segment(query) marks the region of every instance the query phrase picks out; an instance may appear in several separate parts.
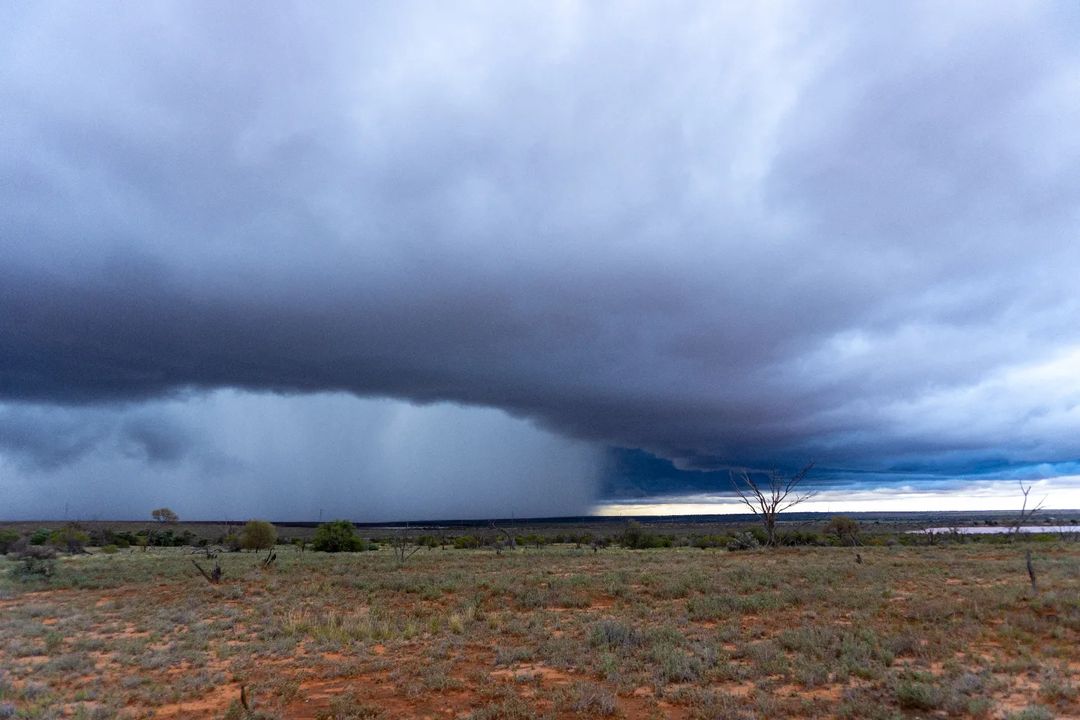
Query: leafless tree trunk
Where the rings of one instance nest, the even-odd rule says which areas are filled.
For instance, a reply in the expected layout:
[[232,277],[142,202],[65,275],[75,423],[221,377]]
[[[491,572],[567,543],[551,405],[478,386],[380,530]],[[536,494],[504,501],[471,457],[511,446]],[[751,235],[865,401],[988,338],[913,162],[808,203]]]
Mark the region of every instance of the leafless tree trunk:
[[1031,551],[1029,548],[1026,553],[1026,566],[1030,581],[1032,590],[1034,594],[1038,594],[1038,590],[1036,576],[1033,564]]
[[1013,526],[1013,536],[1018,535],[1023,524],[1031,519],[1033,515],[1041,509],[1045,501],[1045,497],[1036,505],[1029,510],[1028,507],[1029,494],[1032,488],[1030,485],[1025,486],[1022,480],[1019,483],[1023,498],[1023,502],[1021,510]]
[[423,547],[419,544],[413,545],[412,540],[408,532],[408,526],[405,528],[399,529],[395,534],[391,536],[391,546],[393,550],[396,563],[399,568],[403,567],[408,559]]
[[203,568],[192,558],[192,562],[207,581],[212,584],[218,584],[220,581],[223,575],[220,565],[216,563],[212,571],[208,572]]
[[[810,462],[795,474],[786,476],[775,470],[763,473],[744,470],[731,473],[732,483],[735,490],[743,502],[763,524],[767,538],[767,545],[776,546],[776,525],[778,517],[781,513],[800,503],[813,497],[815,492],[799,492],[799,487],[815,463]],[[764,475],[766,481],[762,482],[755,480],[755,475]]]
[[[492,530],[505,536],[506,540],[505,547],[511,550],[516,550],[516,543],[514,535],[506,529],[497,527],[494,522],[490,522],[490,526]],[[497,554],[501,554],[503,547],[502,543],[496,540],[495,545]]]

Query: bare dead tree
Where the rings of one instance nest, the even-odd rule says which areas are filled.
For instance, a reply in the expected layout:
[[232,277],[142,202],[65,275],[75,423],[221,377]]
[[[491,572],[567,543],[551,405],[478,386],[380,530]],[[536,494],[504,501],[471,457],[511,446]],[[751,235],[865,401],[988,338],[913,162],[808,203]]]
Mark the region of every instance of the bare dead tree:
[[1031,550],[1029,548],[1026,553],[1026,568],[1028,573],[1033,594],[1037,594],[1038,590],[1036,576],[1032,558]]
[[[787,476],[776,470],[765,472],[756,472],[744,470],[730,473],[734,489],[742,501],[763,524],[767,538],[767,545],[776,546],[776,525],[778,516],[790,508],[811,498],[816,494],[814,491],[802,492],[798,488],[815,463],[811,462],[794,474]],[[764,476],[764,481],[760,482],[755,479],[755,475]]]
[[413,544],[412,539],[408,532],[408,525],[404,528],[399,528],[391,537],[390,541],[396,563],[399,568],[403,567],[408,559],[422,548],[423,546],[419,544]]
[[516,549],[516,543],[514,535],[504,528],[497,527],[493,520],[490,524],[491,529],[497,533],[500,533],[506,537],[505,545],[497,539],[494,545],[497,554],[501,554],[501,552],[504,547],[511,550]]
[[1021,479],[1019,483],[1023,498],[1022,507],[1018,516],[1014,523],[1012,533],[1014,536],[1019,534],[1021,528],[1025,522],[1030,521],[1033,515],[1039,511],[1045,501],[1045,497],[1036,505],[1030,509],[1028,509],[1029,494],[1033,486],[1028,484],[1026,487]]
[[193,564],[207,581],[212,584],[219,584],[223,575],[220,565],[216,561],[212,571],[208,572],[193,559],[192,560]]

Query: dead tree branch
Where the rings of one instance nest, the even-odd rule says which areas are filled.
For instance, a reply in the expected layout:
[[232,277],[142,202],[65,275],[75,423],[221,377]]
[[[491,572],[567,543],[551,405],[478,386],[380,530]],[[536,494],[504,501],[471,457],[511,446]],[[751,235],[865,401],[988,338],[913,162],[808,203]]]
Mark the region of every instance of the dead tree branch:
[[[763,473],[745,470],[731,473],[732,484],[740,499],[763,524],[767,538],[767,545],[776,546],[776,525],[778,516],[783,512],[813,497],[815,492],[800,492],[799,487],[815,463],[810,462],[795,474],[786,476],[776,470]],[[755,479],[755,475],[764,475],[764,482]]]
[[[516,542],[514,537],[507,529],[498,527],[495,524],[493,520],[490,524],[491,529],[498,533],[500,533],[506,537],[505,547],[511,550],[516,549]],[[504,545],[496,540],[495,547],[497,554],[501,554]]]
[[412,540],[408,532],[408,526],[399,530],[391,536],[391,545],[397,566],[400,568],[404,566],[407,560],[420,550],[423,546],[419,544],[413,545]]
[[1033,564],[1031,551],[1029,548],[1026,553],[1026,566],[1030,581],[1033,594],[1038,594],[1036,575]]
[[1019,515],[1014,523],[1012,533],[1014,536],[1019,534],[1021,527],[1027,522],[1041,509],[1046,498],[1045,497],[1036,505],[1030,509],[1028,509],[1029,494],[1033,486],[1028,484],[1026,487],[1021,479],[1019,483],[1023,498],[1022,506]]
[[219,584],[223,575],[220,565],[216,562],[212,571],[208,572],[193,559],[192,560],[193,564],[207,581],[212,584]]

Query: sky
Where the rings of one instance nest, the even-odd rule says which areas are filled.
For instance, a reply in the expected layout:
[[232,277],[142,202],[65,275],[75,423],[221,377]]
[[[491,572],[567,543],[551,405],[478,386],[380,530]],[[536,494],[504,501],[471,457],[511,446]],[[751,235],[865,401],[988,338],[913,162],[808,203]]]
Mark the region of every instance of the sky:
[[989,489],[1017,504],[1017,480],[1037,481],[1049,507],[1078,507],[1080,425],[1080,8],[1074,3],[799,2],[665,3],[39,3],[15,1],[0,9],[0,517],[140,517],[165,504],[187,518],[343,516],[358,520],[579,514],[610,507],[724,504],[732,468],[793,470],[815,461],[808,485],[884,508],[914,493],[931,507],[964,507]]

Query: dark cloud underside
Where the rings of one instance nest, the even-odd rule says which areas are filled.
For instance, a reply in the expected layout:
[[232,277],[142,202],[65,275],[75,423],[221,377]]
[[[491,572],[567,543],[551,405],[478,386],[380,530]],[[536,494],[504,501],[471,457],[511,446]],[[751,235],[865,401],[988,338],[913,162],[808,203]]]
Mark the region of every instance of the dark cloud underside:
[[23,414],[17,423],[0,417],[0,449],[14,457],[62,465],[101,441],[64,418],[63,407],[125,407],[108,431],[129,456],[150,466],[190,461],[204,441],[137,414],[144,402],[222,388],[287,393],[343,393],[498,408],[568,438],[647,450],[683,466],[798,465],[808,458],[848,468],[975,467],[987,461],[1054,462],[1080,458],[1080,295],[1076,290],[1080,204],[1080,15],[1071,4],[978,5],[826,3],[660,6],[440,4],[10,4],[0,14],[0,398]]

